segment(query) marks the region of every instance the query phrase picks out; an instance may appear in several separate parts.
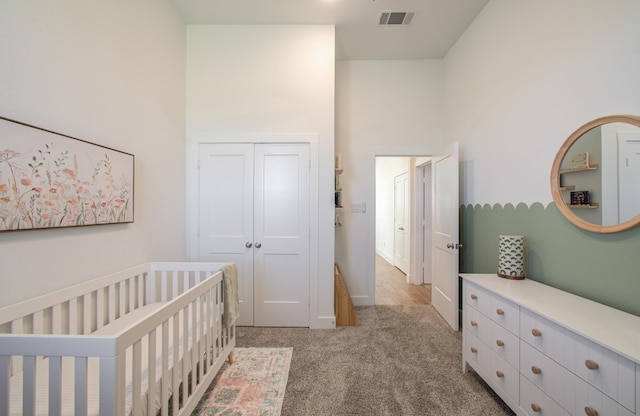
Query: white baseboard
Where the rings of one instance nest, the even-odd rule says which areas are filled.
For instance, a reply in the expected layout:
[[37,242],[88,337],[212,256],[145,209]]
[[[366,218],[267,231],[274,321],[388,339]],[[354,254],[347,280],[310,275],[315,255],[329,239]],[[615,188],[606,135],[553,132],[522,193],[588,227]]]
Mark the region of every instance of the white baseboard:
[[320,316],[310,321],[310,329],[336,329],[336,320],[335,316]]

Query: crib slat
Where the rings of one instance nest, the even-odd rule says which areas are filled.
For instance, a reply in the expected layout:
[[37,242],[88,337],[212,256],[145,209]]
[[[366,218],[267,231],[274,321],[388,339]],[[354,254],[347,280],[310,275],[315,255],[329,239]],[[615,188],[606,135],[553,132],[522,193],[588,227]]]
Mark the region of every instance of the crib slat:
[[133,344],[132,365],[132,412],[133,416],[138,416],[142,415],[141,379],[141,359],[142,361],[141,352],[142,346],[141,340],[139,340]]
[[82,317],[83,321],[83,334],[87,335],[91,333],[92,312],[91,307],[91,293],[90,293],[83,296],[83,313]]
[[130,312],[136,309],[136,298],[137,280],[137,276],[135,276],[128,280],[129,289],[128,292],[129,297],[128,300],[128,312]]
[[117,393],[124,390],[125,382],[125,354],[123,353],[115,357],[100,358],[100,373],[99,384],[100,388],[99,397],[99,414],[102,416],[109,416],[124,415],[125,407],[124,395]]
[[0,356],[0,414],[5,415],[10,415],[10,373],[11,361],[10,356]]
[[182,357],[183,362],[182,369],[182,389],[183,397],[187,398],[188,394],[188,386],[189,362],[188,358],[189,346],[189,305],[186,305],[181,312],[183,321],[182,326],[182,343],[183,343],[182,347],[183,352]]
[[116,318],[117,303],[116,302],[116,284],[111,284],[108,288],[108,297],[107,308],[108,306],[107,315],[107,320],[106,324],[113,322]]
[[54,357],[50,356],[48,359],[49,363],[49,383],[48,387],[49,393],[49,415],[54,416],[60,416],[62,408],[61,396],[62,394],[61,386],[62,382],[62,357]]
[[168,291],[167,272],[162,270],[161,275],[161,300],[165,303],[168,299]]
[[36,356],[23,356],[23,415],[35,415],[36,385]]
[[162,347],[161,362],[162,374],[161,378],[164,382],[161,383],[161,416],[168,416],[168,398],[169,400],[168,383],[165,381],[168,380],[168,334],[169,330],[168,325],[168,321],[164,321],[162,325]]
[[183,274],[183,292],[186,292],[190,287],[190,272],[186,271]]
[[[179,376],[178,378],[179,368],[178,364],[179,362],[179,333],[180,335],[179,326],[179,313],[176,313],[173,317],[173,326],[172,330],[173,334],[173,358],[172,379],[173,383],[172,390],[173,394],[172,407],[172,414],[177,416],[179,402],[178,398],[179,396],[178,392],[179,388]],[[183,396],[185,400],[187,396]],[[177,282],[177,279],[174,280]]]
[[171,273],[172,293],[171,299],[175,298],[181,294],[180,290],[179,289],[179,277],[178,272],[174,271]]
[[204,318],[206,318],[206,306],[205,299],[206,295],[201,296],[197,299],[199,312],[198,314],[199,318],[197,322],[199,329],[198,353],[197,358],[200,363],[199,368],[199,380],[202,380],[204,375],[204,364],[206,359],[204,345],[205,340],[204,329]]
[[128,297],[126,292],[127,280],[124,280],[119,283],[119,296],[118,300],[119,304],[119,310],[118,317],[120,317],[124,316],[127,312],[127,307],[126,309]]
[[51,334],[62,334],[62,304],[58,303],[51,308]]
[[34,334],[41,334],[43,333],[44,323],[44,313],[41,309],[41,311],[34,312],[32,316],[33,322],[32,320],[33,329],[32,329]]
[[148,334],[148,379],[147,414],[151,415],[155,415],[156,411],[155,407],[157,387],[156,380],[156,361],[157,357],[156,346],[156,330],[154,329]]
[[198,356],[197,351],[198,347],[197,340],[197,324],[198,320],[197,319],[198,307],[197,309],[198,300],[196,299],[191,303],[192,319],[192,326],[191,331],[192,341],[191,362],[192,363],[191,368],[192,377],[191,378],[191,391],[195,391],[197,375],[196,368]]
[[87,377],[88,373],[87,369],[88,361],[87,357],[76,357],[74,369],[75,375],[74,383],[75,395],[75,401],[74,406],[76,415],[84,415],[88,413],[88,389],[87,385],[88,381]]
[[69,301],[69,329],[68,331],[70,335],[74,335],[78,334],[78,320],[79,302],[79,298],[74,298]]
[[137,276],[137,301],[136,308],[142,307],[144,305],[145,295],[145,278],[146,274],[142,274],[142,275]]
[[104,289],[101,289],[96,292],[96,330],[101,329],[104,325],[104,316],[105,300],[105,296]]

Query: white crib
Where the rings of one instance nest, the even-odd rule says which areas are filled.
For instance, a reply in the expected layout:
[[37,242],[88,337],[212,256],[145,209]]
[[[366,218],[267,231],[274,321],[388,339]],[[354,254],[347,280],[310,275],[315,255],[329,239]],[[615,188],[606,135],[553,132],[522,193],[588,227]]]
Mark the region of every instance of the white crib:
[[0,309],[0,416],[9,415],[189,415],[235,346],[235,321],[223,326],[224,303],[230,304],[224,289],[222,271],[223,263],[148,263],[12,305]]

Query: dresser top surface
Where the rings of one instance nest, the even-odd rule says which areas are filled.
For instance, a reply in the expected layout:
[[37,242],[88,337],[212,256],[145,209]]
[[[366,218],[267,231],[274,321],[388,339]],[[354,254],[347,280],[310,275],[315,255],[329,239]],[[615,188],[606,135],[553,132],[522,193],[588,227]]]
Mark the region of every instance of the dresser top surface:
[[512,280],[501,278],[494,274],[473,274],[463,273],[459,275],[467,281],[489,290],[541,316],[612,350],[640,364],[640,317],[619,310],[543,284],[530,279],[518,280]]

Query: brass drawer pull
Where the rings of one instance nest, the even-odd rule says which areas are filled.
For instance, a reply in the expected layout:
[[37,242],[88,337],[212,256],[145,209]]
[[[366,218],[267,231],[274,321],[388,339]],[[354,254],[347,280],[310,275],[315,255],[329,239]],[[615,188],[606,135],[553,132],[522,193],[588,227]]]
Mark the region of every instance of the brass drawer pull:
[[533,367],[532,365],[531,370],[533,373],[538,375],[541,374],[542,371],[540,367],[534,366]]
[[542,409],[540,405],[536,403],[531,403],[531,408],[534,412],[538,413],[541,412]]
[[477,353],[477,348],[473,347],[471,347],[470,350],[472,353]]
[[598,412],[595,408],[588,406],[583,410],[585,410],[585,414],[588,416],[598,416],[599,413]]
[[470,296],[472,300],[477,300],[477,295],[475,294],[471,294]]
[[496,311],[497,314],[500,315],[504,315],[504,313],[505,313],[503,309],[499,308]]
[[502,371],[498,370],[497,372],[496,370],[496,376],[500,378],[503,378],[504,377],[504,373]]
[[478,325],[478,323],[474,320],[473,320],[470,322],[471,326],[475,326],[474,327]]
[[535,328],[531,330],[532,334],[532,335],[536,337],[540,337],[542,334],[542,333],[539,329]]
[[585,363],[586,367],[591,370],[596,370],[600,367],[599,366],[597,362],[589,359],[590,360],[586,360]]
[[503,341],[499,339],[497,339],[496,342],[497,345],[501,347],[504,346],[504,341]]

